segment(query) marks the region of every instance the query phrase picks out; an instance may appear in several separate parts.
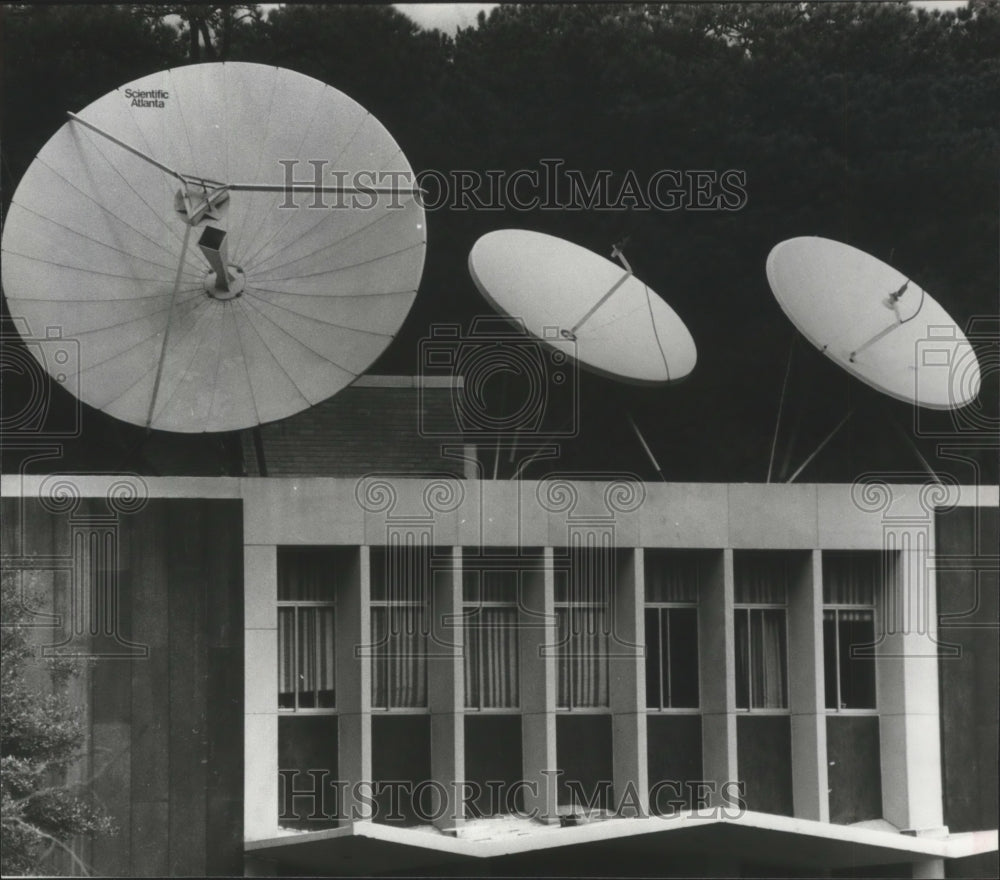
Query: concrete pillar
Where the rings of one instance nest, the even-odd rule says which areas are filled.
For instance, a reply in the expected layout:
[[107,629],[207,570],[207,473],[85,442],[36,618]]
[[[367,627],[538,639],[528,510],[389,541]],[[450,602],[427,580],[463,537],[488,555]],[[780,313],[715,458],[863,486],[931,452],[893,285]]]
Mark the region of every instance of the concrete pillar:
[[789,707],[791,715],[791,742],[793,806],[794,817],[829,822],[829,811],[824,674],[822,559],[820,550],[813,550],[809,558],[790,585],[788,612],[788,661]]
[[450,566],[435,566],[432,575],[432,589],[431,606],[432,620],[428,674],[428,699],[431,727],[431,774],[436,789],[447,801],[434,811],[434,825],[448,833],[454,833],[464,820],[463,788],[464,784],[464,688],[462,606],[462,547],[451,547]]
[[520,617],[521,702],[522,706],[522,757],[525,811],[542,822],[557,823],[556,684],[557,630],[554,603],[554,556],[552,547],[545,547],[542,569],[523,572]]
[[940,741],[936,588],[929,560],[932,552],[930,527],[916,523],[911,527],[896,527],[885,535],[886,547],[894,556],[896,564],[887,576],[880,609],[881,640],[877,649],[877,681],[880,723],[883,817],[900,828],[919,832],[939,830],[943,825],[943,807]]
[[738,780],[735,695],[734,584],[733,551],[728,547],[708,565],[699,600],[699,668],[702,709],[702,743],[704,780],[715,783],[712,806],[722,805],[727,790],[726,783]]
[[642,547],[617,550],[615,592],[613,598],[613,636],[616,642],[610,645],[609,669],[609,692],[613,726],[613,786],[615,807],[621,809],[621,815],[631,817],[648,815],[649,811],[644,645],[644,556]]
[[361,545],[346,581],[347,588],[338,593],[336,620],[336,683],[338,718],[338,772],[343,798],[341,813],[348,822],[372,819],[372,813],[371,652],[370,599],[370,547]]
[[278,783],[277,584],[277,547],[273,545],[246,545],[244,549],[244,710],[245,714],[244,735],[244,839],[255,840],[273,837],[278,831],[279,796]]
[[944,859],[931,859],[914,863],[912,867],[912,877],[916,880],[935,880],[946,877]]

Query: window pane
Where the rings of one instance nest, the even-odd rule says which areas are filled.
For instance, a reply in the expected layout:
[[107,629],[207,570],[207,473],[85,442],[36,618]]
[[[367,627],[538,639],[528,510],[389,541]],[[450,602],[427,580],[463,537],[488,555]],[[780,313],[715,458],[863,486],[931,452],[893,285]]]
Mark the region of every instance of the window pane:
[[840,647],[841,708],[875,708],[875,665],[873,656],[851,656],[853,647],[856,653],[864,646],[871,646],[874,642],[874,625],[873,616],[870,611],[849,611],[841,613],[839,629]]
[[599,707],[608,705],[608,659],[606,621],[603,608],[586,607],[574,609],[573,644],[573,682],[572,695],[574,707]]
[[504,602],[517,603],[518,573],[514,571],[498,570],[494,571],[489,570],[482,572],[482,602]]
[[559,646],[557,668],[557,708],[570,708],[571,661],[569,657],[572,647],[570,643],[570,612],[567,607],[556,608],[557,624],[557,642]]
[[825,708],[830,709],[837,709],[837,677],[838,673],[836,652],[837,648],[837,634],[836,611],[824,611],[823,620],[824,672]]
[[519,663],[517,635],[517,608],[495,607],[482,608],[484,626],[480,634],[482,642],[482,707],[487,708],[515,708],[518,704]]
[[517,607],[488,607],[475,608],[465,624],[465,680],[466,684],[465,705],[471,708],[516,708],[519,704],[519,668],[517,614]]
[[559,632],[558,686],[557,705],[563,708],[601,707],[608,705],[608,659],[605,608],[588,606],[571,606],[566,608],[557,609]]
[[697,609],[673,608],[669,610],[669,655],[671,708],[695,708],[699,705]]
[[386,548],[377,548],[373,547],[370,551],[370,566],[371,570],[370,587],[370,599],[375,600],[385,600],[387,593],[386,581],[387,575],[387,566],[386,557],[388,552]]
[[372,607],[371,612],[372,646],[372,705],[376,708],[388,708],[388,648],[387,609],[383,607]]
[[750,648],[749,625],[749,612],[744,609],[737,609],[735,613],[735,652],[736,674],[736,708],[750,709]]
[[424,614],[421,606],[403,606],[390,606],[389,623],[389,635],[387,646],[389,708],[417,708],[426,706],[426,639]]
[[480,656],[481,646],[480,642],[481,622],[479,609],[472,609],[473,616],[466,620],[464,632],[464,656],[465,704],[466,708],[481,708],[481,690],[479,685],[480,677]]
[[298,678],[299,687],[298,704],[300,708],[316,708],[316,647],[315,608],[298,608],[298,622],[299,626],[297,642]]
[[785,611],[781,610],[751,610],[751,695],[753,708],[783,708],[787,707],[786,679]]
[[569,573],[562,570],[556,570],[554,573],[554,599],[556,603],[569,601],[570,597]]
[[318,670],[317,693],[317,706],[324,708],[331,708],[335,706],[335,623],[334,610],[330,608],[317,608],[317,662]]
[[279,668],[278,673],[279,685],[278,706],[283,709],[295,709],[295,689],[294,620],[295,608],[278,608],[278,658]]
[[660,672],[661,652],[659,623],[660,615],[660,609],[652,608],[645,608],[645,636],[646,656],[645,660],[646,678],[646,704],[648,708],[658,709],[664,707],[661,698]]
[[372,551],[372,616],[373,656],[372,694],[373,708],[422,708],[427,706],[427,682],[426,647],[429,616],[426,611],[431,581],[431,548],[423,544],[399,544]]
[[463,570],[463,601],[477,604],[480,602],[481,582],[483,576],[483,572],[478,570]]
[[573,547],[570,556],[571,567],[568,574],[557,572],[556,590],[559,642],[557,669],[558,692],[557,704],[564,708],[608,706],[608,610],[611,585],[614,574],[614,554],[605,548]]

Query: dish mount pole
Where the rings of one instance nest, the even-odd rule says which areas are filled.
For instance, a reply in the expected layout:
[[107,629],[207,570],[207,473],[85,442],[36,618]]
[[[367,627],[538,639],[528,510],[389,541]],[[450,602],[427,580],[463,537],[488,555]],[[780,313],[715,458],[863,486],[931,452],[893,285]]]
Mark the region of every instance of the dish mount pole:
[[576,340],[578,331],[607,300],[633,275],[633,270],[617,243],[612,247],[612,256],[620,261],[626,270],[625,274],[568,330],[563,329],[559,332],[565,339]]
[[905,319],[900,316],[898,303],[911,282],[907,279],[898,290],[890,293],[882,303],[885,307],[893,311],[896,321],[877,333],[849,354],[848,361],[855,364],[856,356],[917,315],[923,306],[923,293],[917,309],[913,315]]

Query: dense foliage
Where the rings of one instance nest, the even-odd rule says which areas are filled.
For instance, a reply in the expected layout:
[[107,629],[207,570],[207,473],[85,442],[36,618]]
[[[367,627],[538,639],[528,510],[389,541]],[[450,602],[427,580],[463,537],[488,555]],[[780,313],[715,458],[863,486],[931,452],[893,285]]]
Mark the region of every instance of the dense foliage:
[[[71,852],[72,837],[111,832],[112,826],[104,812],[88,797],[84,782],[68,783],[66,774],[78,763],[85,736],[80,711],[64,690],[70,678],[81,671],[77,660],[39,660],[32,639],[30,606],[34,598],[29,585],[23,592],[18,574],[6,569],[2,575],[2,628],[0,632],[0,697],[3,709],[0,719],[0,824],[2,828],[0,871],[4,875],[51,873],[59,864],[69,864],[72,874],[86,873],[86,866]],[[45,860],[55,854],[56,860]]]
[[[920,470],[901,437],[914,437],[931,463],[965,481],[996,479],[996,453],[971,448],[997,425],[997,171],[1000,147],[1000,1],[976,0],[952,12],[917,10],[902,2],[504,5],[454,36],[422,31],[398,10],[387,6],[282,6],[264,14],[198,6],[205,28],[190,9],[179,29],[164,27],[155,8],[10,8],[5,27],[4,196],[69,108],[78,109],[114,85],[196,56],[252,60],[298,69],[344,90],[374,113],[391,131],[416,169],[492,171],[539,170],[542,159],[557,159],[587,175],[606,170],[616,187],[632,172],[641,182],[662,169],[745,172],[747,201],[738,211],[648,210],[627,203],[614,210],[436,210],[429,218],[428,260],[419,297],[400,335],[373,371],[419,372],[419,344],[435,322],[463,323],[488,310],[469,281],[465,259],[476,237],[493,229],[517,225],[561,235],[602,252],[628,234],[628,255],[638,274],[669,300],[691,329],[700,349],[693,377],[675,388],[633,389],[584,373],[579,439],[564,444],[560,467],[652,472],[628,428],[626,412],[636,417],[669,479],[763,480],[792,331],[767,288],[763,263],[772,245],[792,235],[815,234],[846,241],[891,262],[926,287],[963,326],[972,327],[986,373],[977,425],[954,423],[950,414],[918,414],[851,379],[803,343],[796,344],[781,468],[785,476],[850,408],[856,415],[803,478],[844,481],[866,471]],[[142,440],[136,431],[90,412],[81,464],[123,467],[122,456]],[[168,472],[225,469],[224,449],[202,439],[197,456],[153,439],[133,467]],[[940,453],[939,441],[961,447],[964,463]]]

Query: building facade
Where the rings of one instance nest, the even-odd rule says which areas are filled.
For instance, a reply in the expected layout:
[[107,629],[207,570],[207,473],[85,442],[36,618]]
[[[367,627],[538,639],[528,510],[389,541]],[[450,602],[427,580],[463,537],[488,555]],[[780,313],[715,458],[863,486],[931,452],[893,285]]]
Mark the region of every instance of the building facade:
[[679,876],[975,876],[996,866],[997,487],[915,484],[800,485],[644,483],[624,474],[595,479],[555,472],[540,480],[484,480],[384,471],[356,477],[144,478],[132,475],[3,477],[4,564],[45,587],[57,617],[49,650],[97,655],[79,694],[88,714],[91,783],[115,815],[120,833],[80,850],[104,874],[592,873]]

